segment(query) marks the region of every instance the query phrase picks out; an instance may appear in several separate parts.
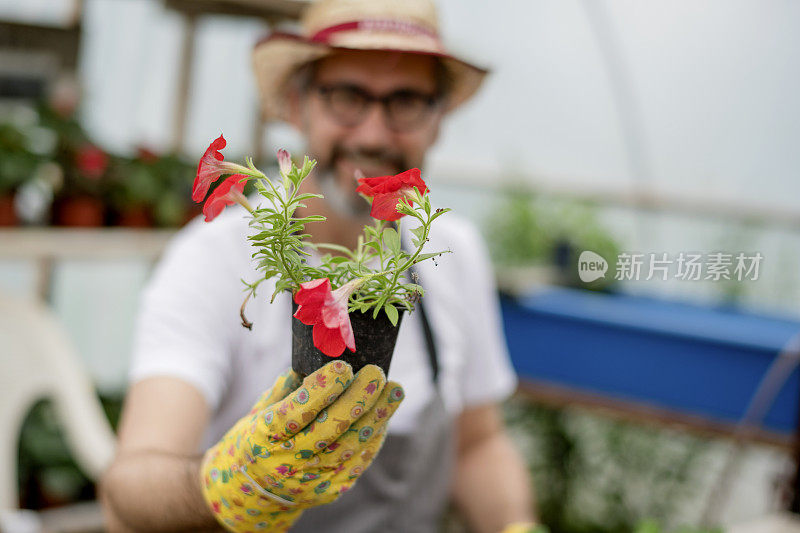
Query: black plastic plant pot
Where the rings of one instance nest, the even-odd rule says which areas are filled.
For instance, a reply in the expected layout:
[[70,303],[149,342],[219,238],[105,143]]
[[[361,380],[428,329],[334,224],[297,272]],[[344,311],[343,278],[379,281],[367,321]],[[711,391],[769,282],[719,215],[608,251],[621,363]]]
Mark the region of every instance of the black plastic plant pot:
[[[376,319],[372,319],[372,309],[366,312],[354,311],[349,314],[355,340],[356,352],[345,349],[340,357],[327,356],[313,345],[313,326],[305,325],[296,318],[292,317],[292,369],[303,377],[307,376],[331,361],[336,360],[345,361],[351,365],[354,373],[367,364],[374,364],[382,368],[387,376],[400,327],[405,309],[398,309],[399,315],[396,327],[392,323],[382,310]],[[297,304],[292,301],[292,315],[297,311]]]

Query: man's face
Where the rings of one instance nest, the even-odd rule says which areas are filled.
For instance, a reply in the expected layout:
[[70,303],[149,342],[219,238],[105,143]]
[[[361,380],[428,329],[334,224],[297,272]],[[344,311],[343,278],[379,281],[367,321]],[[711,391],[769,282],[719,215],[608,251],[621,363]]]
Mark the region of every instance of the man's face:
[[[369,177],[395,174],[414,167],[422,167],[425,152],[436,140],[442,115],[441,106],[431,98],[436,96],[436,59],[427,56],[379,51],[347,51],[337,53],[318,61],[309,89],[297,99],[298,105],[292,112],[292,121],[306,137],[309,152],[319,163],[315,175],[320,179],[335,178],[339,191],[351,191],[348,203],[363,209],[369,207],[355,194],[357,172]],[[384,97],[384,104],[372,100]]]

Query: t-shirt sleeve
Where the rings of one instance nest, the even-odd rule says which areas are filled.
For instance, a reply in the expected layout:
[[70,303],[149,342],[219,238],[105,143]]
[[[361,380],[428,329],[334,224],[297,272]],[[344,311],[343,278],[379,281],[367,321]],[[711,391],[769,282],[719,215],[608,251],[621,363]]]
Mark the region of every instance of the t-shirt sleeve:
[[463,277],[460,287],[465,291],[464,322],[467,339],[465,361],[462,372],[462,398],[464,407],[504,401],[516,390],[518,379],[511,362],[503,330],[499,299],[486,246],[477,229],[470,225],[465,225],[465,238],[460,243],[462,249],[456,252],[464,255],[465,260],[461,261]]
[[238,324],[238,308],[243,297],[241,281],[230,267],[229,252],[219,238],[220,227],[201,226],[202,222],[196,220],[179,233],[169,245],[142,294],[134,335],[131,367],[129,375],[131,383],[153,376],[169,376],[179,378],[194,386],[202,393],[211,409],[216,410],[229,382],[235,328]]

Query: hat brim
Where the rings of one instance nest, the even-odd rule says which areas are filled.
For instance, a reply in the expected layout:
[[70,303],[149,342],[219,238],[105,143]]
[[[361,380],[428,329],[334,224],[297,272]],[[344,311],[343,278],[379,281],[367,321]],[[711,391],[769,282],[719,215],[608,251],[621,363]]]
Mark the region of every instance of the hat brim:
[[449,112],[460,106],[474,95],[480,87],[489,71],[450,55],[434,51],[415,48],[401,40],[391,46],[386,46],[386,40],[373,41],[380,44],[371,45],[370,40],[363,40],[356,45],[336,45],[314,42],[296,34],[276,32],[256,44],[253,53],[253,66],[263,114],[266,119],[277,119],[286,120],[288,114],[287,95],[292,74],[301,66],[341,50],[364,50],[407,53],[437,57],[444,67],[449,89],[445,104],[445,110]]

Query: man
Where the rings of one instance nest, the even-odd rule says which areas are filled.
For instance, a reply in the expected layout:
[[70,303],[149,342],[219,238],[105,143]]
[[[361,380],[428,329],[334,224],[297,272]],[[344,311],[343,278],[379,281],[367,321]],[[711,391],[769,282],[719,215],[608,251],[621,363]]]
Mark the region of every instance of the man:
[[[385,441],[373,464],[333,503],[305,509],[290,531],[372,532],[433,532],[451,496],[476,532],[521,531],[533,522],[531,486],[526,467],[504,431],[498,404],[512,393],[517,383],[502,338],[498,308],[485,248],[476,230],[452,212],[435,222],[429,250],[452,249],[437,264],[420,263],[418,272],[426,292],[423,306],[403,320],[389,377],[403,384],[406,399],[392,416]],[[121,424],[117,458],[102,482],[102,495],[114,530],[198,530],[215,527],[215,517],[203,499],[201,453],[218,442],[290,363],[290,296],[282,295],[269,305],[266,287],[246,310],[254,325],[252,333],[238,325],[243,279],[255,280],[243,209],[231,207],[210,225],[195,220],[172,243],[145,292],[138,325],[130,387]],[[309,154],[319,161],[309,188],[326,196],[304,210],[328,217],[325,223],[305,226],[314,242],[334,242],[352,248],[365,223],[369,223],[368,206],[355,193],[355,175],[386,176],[420,165],[437,137],[442,116],[468,99],[478,88],[485,72],[446,54],[439,43],[434,5],[424,0],[324,0],[313,5],[304,16],[302,36],[276,34],[255,46],[254,63],[265,113],[288,121],[306,136]],[[228,529],[244,532],[232,521]]]

